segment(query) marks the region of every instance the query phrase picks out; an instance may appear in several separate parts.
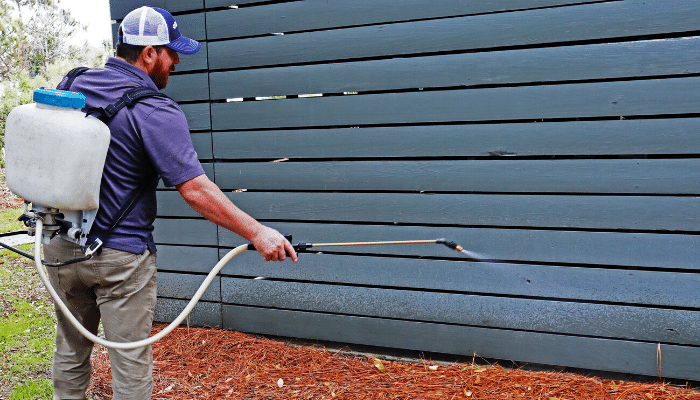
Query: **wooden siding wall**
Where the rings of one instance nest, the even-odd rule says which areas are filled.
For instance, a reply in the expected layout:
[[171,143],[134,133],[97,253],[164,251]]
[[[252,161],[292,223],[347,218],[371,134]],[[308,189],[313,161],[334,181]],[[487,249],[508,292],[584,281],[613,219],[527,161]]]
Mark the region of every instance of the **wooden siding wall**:
[[[299,263],[264,263],[257,254],[246,253],[231,261],[191,316],[191,322],[248,332],[427,351],[648,375],[700,380],[700,3],[696,0],[533,0],[525,1],[385,0],[302,0],[296,1],[150,0],[176,14],[183,33],[204,42],[198,55],[183,56],[166,92],[181,103],[191,126],[193,140],[211,178],[246,212],[302,242],[320,242],[449,238],[481,256],[472,261],[439,245],[424,245],[334,249],[317,254],[301,254]],[[244,240],[198,217],[171,188],[158,192],[159,296],[157,320],[168,321],[181,310],[217,259]],[[112,15],[116,21],[141,2],[113,0]]]

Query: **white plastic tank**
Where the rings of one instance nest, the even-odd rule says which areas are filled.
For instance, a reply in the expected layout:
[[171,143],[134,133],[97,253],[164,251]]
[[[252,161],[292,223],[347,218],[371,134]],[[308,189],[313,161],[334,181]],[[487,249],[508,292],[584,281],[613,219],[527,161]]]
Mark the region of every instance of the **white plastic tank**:
[[6,182],[12,192],[35,205],[57,208],[61,210],[92,210],[98,208],[101,177],[110,140],[109,128],[100,120],[81,111],[85,106],[85,97],[79,93],[40,88],[34,92],[34,103],[20,106],[13,109],[8,116],[5,129],[5,148]]

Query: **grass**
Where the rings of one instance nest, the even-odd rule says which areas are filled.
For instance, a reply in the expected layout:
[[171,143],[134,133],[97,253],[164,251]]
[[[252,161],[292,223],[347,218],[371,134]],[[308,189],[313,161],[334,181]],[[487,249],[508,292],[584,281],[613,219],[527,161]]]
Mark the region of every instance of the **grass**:
[[[3,249],[0,253],[0,398],[11,399],[52,399],[53,389],[49,378],[55,337],[55,316],[52,305],[34,267],[33,262],[8,250]],[[0,212],[0,232],[24,229],[23,224],[16,220],[22,212],[22,208]],[[33,248],[32,244],[17,246],[24,251],[31,253]]]

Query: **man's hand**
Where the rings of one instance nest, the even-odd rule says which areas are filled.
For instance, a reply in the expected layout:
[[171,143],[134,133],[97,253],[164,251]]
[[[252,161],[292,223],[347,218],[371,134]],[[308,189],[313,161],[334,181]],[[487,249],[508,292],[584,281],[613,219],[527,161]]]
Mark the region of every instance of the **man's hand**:
[[291,243],[282,235],[278,231],[263,225],[233,204],[219,188],[204,175],[201,175],[175,186],[182,196],[191,207],[207,219],[249,240],[267,261],[283,261],[286,257],[285,251],[290,255],[293,261],[297,262],[297,255]]
[[264,257],[266,261],[285,261],[287,252],[295,263],[298,260],[297,255],[292,245],[284,236],[274,229],[264,226],[263,225],[259,232],[253,238],[251,241],[259,253]]

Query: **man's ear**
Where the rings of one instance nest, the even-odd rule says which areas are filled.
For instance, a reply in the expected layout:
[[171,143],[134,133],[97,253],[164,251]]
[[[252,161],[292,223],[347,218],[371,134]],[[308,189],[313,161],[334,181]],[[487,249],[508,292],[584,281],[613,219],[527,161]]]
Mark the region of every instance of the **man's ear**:
[[149,67],[155,64],[158,54],[157,50],[152,46],[146,46],[142,51],[139,58],[140,58],[144,66]]

